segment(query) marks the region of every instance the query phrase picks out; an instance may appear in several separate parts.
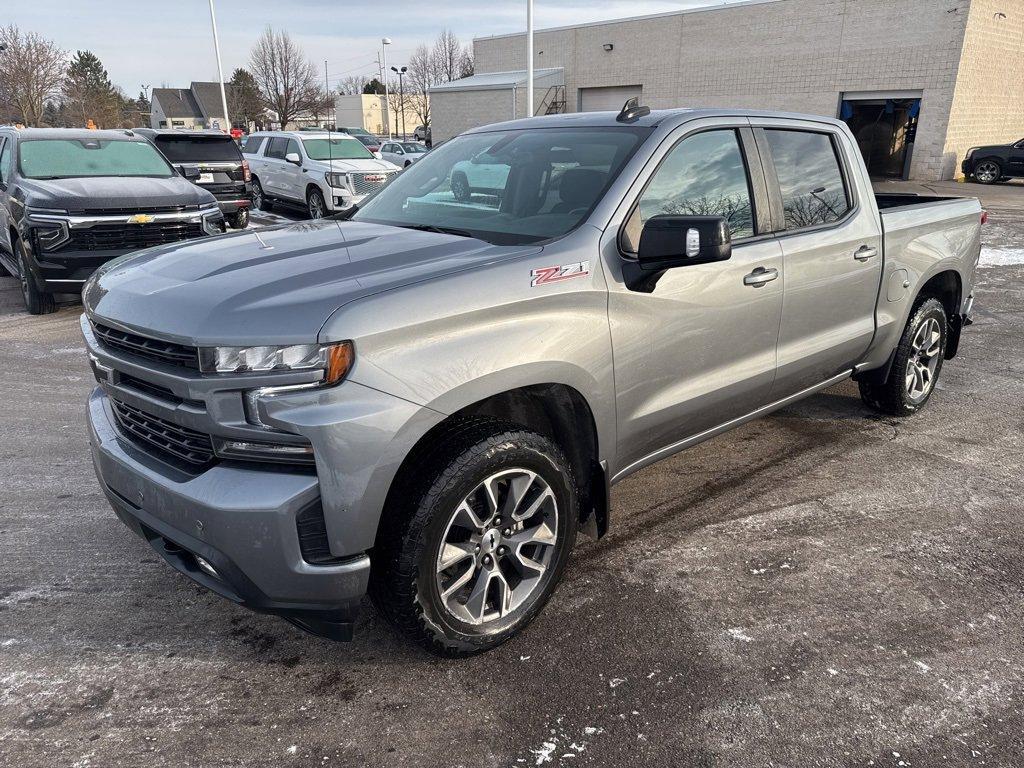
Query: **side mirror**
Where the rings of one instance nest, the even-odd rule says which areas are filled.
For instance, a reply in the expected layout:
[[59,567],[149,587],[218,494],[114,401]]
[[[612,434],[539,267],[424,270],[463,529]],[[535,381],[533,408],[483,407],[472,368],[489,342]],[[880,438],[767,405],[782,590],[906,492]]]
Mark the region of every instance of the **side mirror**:
[[180,169],[182,176],[189,181],[194,182],[200,178],[201,174],[199,167],[195,165],[181,165]]
[[294,152],[292,152],[285,155],[286,162],[296,165],[301,165],[301,158],[299,154]]
[[727,260],[731,257],[731,236],[726,218],[718,216],[671,215],[657,215],[645,222],[638,247],[637,262],[643,271],[660,271],[682,266],[701,264]]

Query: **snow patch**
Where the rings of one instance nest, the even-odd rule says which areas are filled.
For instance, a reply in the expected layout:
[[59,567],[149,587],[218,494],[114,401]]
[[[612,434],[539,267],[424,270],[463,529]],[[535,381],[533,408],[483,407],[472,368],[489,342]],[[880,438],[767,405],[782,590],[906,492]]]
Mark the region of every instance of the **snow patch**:
[[981,267],[1008,266],[1024,264],[1024,248],[998,248],[982,247],[979,265]]
[[540,749],[531,751],[536,757],[535,765],[539,766],[545,763],[551,762],[553,753],[556,748],[556,743],[548,741],[549,742],[543,742]]
[[754,638],[749,635],[741,628],[730,628],[728,631],[728,635],[735,640],[748,643],[753,642]]

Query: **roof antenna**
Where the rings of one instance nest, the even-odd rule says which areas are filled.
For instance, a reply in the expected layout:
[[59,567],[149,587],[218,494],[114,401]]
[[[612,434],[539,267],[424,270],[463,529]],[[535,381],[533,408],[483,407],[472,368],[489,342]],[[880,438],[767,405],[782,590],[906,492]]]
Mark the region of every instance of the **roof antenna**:
[[651,111],[649,107],[640,105],[638,97],[633,97],[626,101],[616,118],[616,122],[629,123],[634,122],[640,118],[649,115]]

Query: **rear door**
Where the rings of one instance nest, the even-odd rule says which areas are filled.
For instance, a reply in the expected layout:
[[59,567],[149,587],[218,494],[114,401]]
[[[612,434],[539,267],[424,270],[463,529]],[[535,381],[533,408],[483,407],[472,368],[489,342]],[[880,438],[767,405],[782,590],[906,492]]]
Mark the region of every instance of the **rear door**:
[[280,197],[285,196],[286,181],[283,171],[286,164],[285,157],[289,139],[285,137],[269,137],[262,166],[261,182],[265,191],[273,196]]
[[867,351],[875,331],[875,311],[882,269],[882,253],[880,223],[873,204],[873,191],[857,163],[857,148],[840,129],[811,121],[758,120],[757,135],[773,209],[773,226],[782,247],[786,273],[784,305],[778,345],[778,371],[772,393],[773,401],[816,385],[853,367]]
[[[783,264],[778,241],[765,231],[770,223],[764,180],[752,133],[744,122],[723,119],[681,128],[675,143],[662,157],[621,228],[614,228],[620,239],[616,258],[609,259],[609,316],[613,347],[618,433],[617,475],[670,451],[676,443],[752,411],[766,403],[775,373],[777,337],[783,302]],[[679,267],[665,271],[651,291],[631,288],[624,278],[646,219],[664,213],[725,216],[734,242],[728,261]]]

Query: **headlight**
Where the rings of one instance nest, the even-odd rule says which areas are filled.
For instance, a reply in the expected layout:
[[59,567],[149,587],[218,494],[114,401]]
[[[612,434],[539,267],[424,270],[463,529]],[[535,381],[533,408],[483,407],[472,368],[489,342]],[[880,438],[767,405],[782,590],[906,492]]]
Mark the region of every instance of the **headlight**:
[[345,174],[331,172],[333,173],[326,173],[325,178],[328,184],[333,188],[341,188],[343,189],[347,187]]
[[348,372],[354,360],[354,350],[351,342],[347,341],[329,345],[309,344],[282,346],[220,347],[205,347],[199,349],[200,367],[204,373],[236,373],[282,371],[323,370],[323,379],[321,384],[329,386],[340,382]]
[[204,209],[201,212],[203,229],[207,234],[214,235],[221,234],[226,231],[226,223],[222,213],[217,205],[210,208]]
[[41,251],[54,251],[69,240],[70,236],[66,223],[55,223],[51,226],[34,226],[32,232]]
[[967,150],[965,158],[969,159],[978,148],[979,147],[972,147]]

